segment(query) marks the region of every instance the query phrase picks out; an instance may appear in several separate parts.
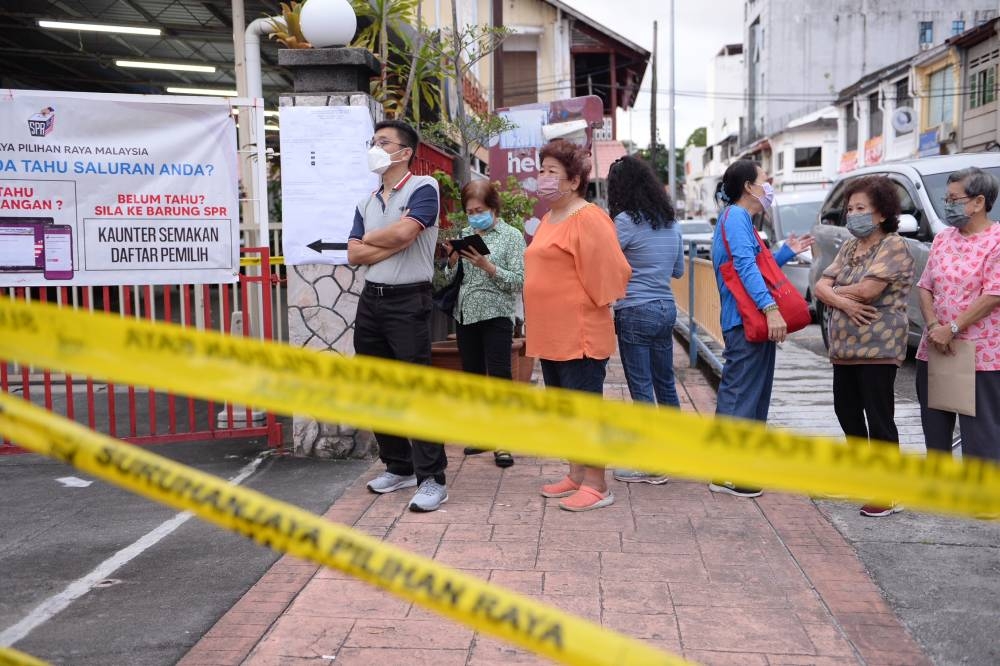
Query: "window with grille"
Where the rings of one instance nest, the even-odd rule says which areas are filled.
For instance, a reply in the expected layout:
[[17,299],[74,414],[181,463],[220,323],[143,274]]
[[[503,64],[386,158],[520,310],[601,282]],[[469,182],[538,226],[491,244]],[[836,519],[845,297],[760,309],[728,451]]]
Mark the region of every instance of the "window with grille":
[[931,74],[929,78],[928,107],[928,116],[927,127],[933,127],[945,123],[953,122],[953,97],[955,92],[951,77],[950,67],[945,67]]
[[978,71],[971,72],[969,76],[970,80],[970,98],[969,108],[972,109],[994,102],[997,98],[997,65],[992,65]]
[[953,36],[958,35],[965,31],[965,20],[953,20],[952,23],[952,28],[951,33]]
[[869,120],[869,139],[883,135],[883,112],[880,106],[880,94],[877,92],[868,96]]
[[921,21],[919,24],[919,44],[923,47],[930,46],[933,42],[933,22],[929,21]]

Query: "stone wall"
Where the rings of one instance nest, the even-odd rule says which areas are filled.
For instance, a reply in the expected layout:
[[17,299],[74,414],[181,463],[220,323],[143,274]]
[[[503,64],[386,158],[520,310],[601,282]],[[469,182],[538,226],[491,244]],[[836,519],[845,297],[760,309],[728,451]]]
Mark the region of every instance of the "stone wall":
[[[364,281],[365,268],[343,265],[310,264],[288,267],[287,280],[289,345],[353,356],[353,335],[357,304]],[[295,416],[293,422],[293,455],[323,458],[360,458],[373,456],[377,449],[371,432],[358,430],[344,425],[321,423],[310,417]],[[281,97],[280,106],[368,106],[376,122],[382,118],[382,109],[370,96],[362,94],[336,95],[301,94]]]

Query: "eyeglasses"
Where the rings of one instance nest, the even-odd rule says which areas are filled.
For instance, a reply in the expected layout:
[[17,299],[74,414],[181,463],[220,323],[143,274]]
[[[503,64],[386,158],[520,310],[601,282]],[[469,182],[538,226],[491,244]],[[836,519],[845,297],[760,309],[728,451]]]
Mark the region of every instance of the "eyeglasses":
[[942,199],[943,203],[947,205],[969,200],[974,198],[976,198],[968,195],[963,197],[951,198],[947,196]]
[[370,147],[377,147],[384,148],[389,145],[396,145],[402,148],[407,148],[410,146],[396,142],[384,139],[378,138],[373,138],[366,144]]

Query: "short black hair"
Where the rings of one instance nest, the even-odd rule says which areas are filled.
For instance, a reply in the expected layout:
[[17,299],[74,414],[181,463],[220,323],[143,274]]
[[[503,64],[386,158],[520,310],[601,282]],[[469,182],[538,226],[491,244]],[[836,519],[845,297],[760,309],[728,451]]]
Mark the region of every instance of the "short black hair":
[[608,179],[608,206],[611,217],[615,217],[622,212],[627,213],[634,223],[639,224],[644,220],[649,223],[654,230],[662,226],[669,227],[673,225],[675,214],[668,194],[648,163],[633,156],[628,155],[620,158],[610,165]]
[[885,220],[879,225],[885,233],[892,233],[898,230],[901,210],[899,190],[892,180],[885,176],[874,175],[860,178],[848,184],[844,194],[844,201],[845,211],[851,197],[857,193],[864,193],[868,198],[871,204]]
[[382,129],[389,128],[396,130],[401,145],[411,149],[412,152],[407,165],[411,165],[416,157],[417,148],[420,142],[420,138],[418,132],[412,126],[405,122],[400,120],[393,119],[391,120],[384,120],[375,124],[374,131],[376,132]]

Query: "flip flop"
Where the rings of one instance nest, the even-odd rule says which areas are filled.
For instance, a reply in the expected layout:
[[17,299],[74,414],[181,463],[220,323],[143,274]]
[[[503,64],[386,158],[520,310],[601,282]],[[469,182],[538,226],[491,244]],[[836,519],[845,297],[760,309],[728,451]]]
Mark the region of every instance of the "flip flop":
[[514,460],[510,452],[499,450],[494,452],[495,462],[496,466],[502,468],[510,467],[514,464]]
[[595,489],[582,484],[579,490],[559,503],[559,508],[569,511],[579,512],[592,510],[609,506],[614,503],[614,497],[613,492],[609,489],[605,495]]

